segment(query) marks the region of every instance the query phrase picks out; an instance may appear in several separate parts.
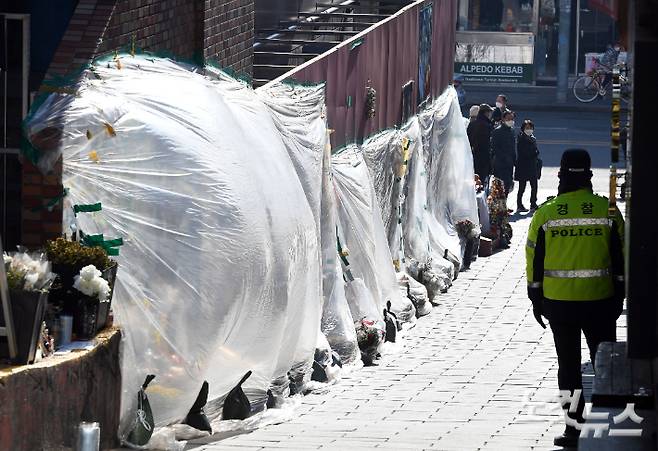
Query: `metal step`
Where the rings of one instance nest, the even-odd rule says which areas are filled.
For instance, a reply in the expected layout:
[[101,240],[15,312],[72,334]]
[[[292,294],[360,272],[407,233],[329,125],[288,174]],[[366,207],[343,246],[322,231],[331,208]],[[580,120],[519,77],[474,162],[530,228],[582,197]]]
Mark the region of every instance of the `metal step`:
[[255,57],[263,56],[266,57],[281,57],[298,58],[311,59],[320,55],[321,54],[315,53],[299,53],[293,52],[261,51],[255,51],[254,54]]
[[341,13],[309,12],[298,12],[298,16],[303,17],[312,17],[317,16],[321,17],[342,18],[368,19],[373,19],[382,20],[390,17],[390,15],[374,14],[350,13]]
[[316,8],[327,8],[350,9],[363,9],[378,10],[381,12],[395,12],[405,5],[401,4],[390,4],[386,5],[378,4],[360,4],[359,2],[355,2],[347,5],[334,4],[328,3],[316,3]]
[[253,64],[253,78],[257,79],[261,79],[272,80],[296,68],[296,65],[289,65],[267,64]]
[[339,28],[344,27],[350,27],[361,28],[365,29],[370,27],[378,22],[358,22],[330,21],[326,22],[322,21],[280,21],[280,26],[285,28],[292,27],[316,27],[320,26],[335,27]]
[[276,44],[284,45],[297,44],[301,45],[312,44],[316,44],[325,45],[329,47],[342,43],[344,41],[320,41],[316,40],[296,39],[284,39],[274,38],[270,39],[260,38],[255,41],[261,45]]
[[304,34],[311,35],[334,36],[351,36],[359,33],[356,31],[329,30],[311,30],[289,29],[262,29],[257,31],[257,33],[264,33],[268,35],[277,34]]
[[296,65],[287,65],[265,64],[253,64],[253,67],[254,71],[258,69],[259,70],[269,70],[288,71],[293,69],[297,67]]

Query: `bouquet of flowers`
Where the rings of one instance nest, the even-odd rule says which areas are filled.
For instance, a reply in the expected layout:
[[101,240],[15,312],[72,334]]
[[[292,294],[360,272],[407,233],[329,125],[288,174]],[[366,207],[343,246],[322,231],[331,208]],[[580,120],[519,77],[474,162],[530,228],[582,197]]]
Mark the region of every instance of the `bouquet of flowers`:
[[110,287],[108,281],[103,278],[101,272],[93,265],[88,265],[81,269],[79,275],[75,276],[73,287],[87,296],[92,297],[97,297],[100,302],[104,302],[108,300],[110,293]]
[[357,340],[362,356],[364,363],[371,364],[376,357],[378,353],[379,346],[383,343],[385,336],[385,326],[380,322],[363,318],[355,323]]
[[499,178],[494,178],[492,184],[492,188],[487,201],[489,212],[492,231],[497,237],[499,234],[503,245],[507,245],[511,241],[512,235],[512,229],[509,223],[509,214],[507,206],[507,199],[505,194],[504,183]]
[[26,252],[17,252],[3,255],[8,284],[9,288],[14,290],[37,291],[48,289],[55,276],[51,271],[51,264],[43,254],[30,254]]
[[480,233],[479,226],[477,226],[468,220],[463,220],[456,223],[455,227],[460,238],[463,239],[471,239],[475,237],[479,236]]
[[[17,364],[29,364],[34,362],[38,357],[37,347],[41,337],[43,321],[52,283],[56,276],[51,270],[51,264],[43,254],[20,251],[3,255],[13,319],[16,344],[16,354],[11,356]],[[49,336],[47,343],[51,344]]]
[[367,118],[374,118],[376,114],[377,93],[375,89],[369,86],[366,89],[366,114]]

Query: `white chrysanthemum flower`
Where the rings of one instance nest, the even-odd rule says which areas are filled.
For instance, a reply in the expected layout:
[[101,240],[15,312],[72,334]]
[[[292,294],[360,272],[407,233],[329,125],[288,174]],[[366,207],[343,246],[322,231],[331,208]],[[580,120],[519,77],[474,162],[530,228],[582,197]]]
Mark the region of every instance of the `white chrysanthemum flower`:
[[101,277],[101,271],[100,271],[93,265],[89,265],[83,268],[82,268],[80,272],[80,276],[82,279],[90,281],[98,277]]
[[90,265],[85,267],[81,270],[79,275],[75,277],[73,287],[88,296],[93,296],[98,298],[101,302],[105,301],[109,298],[110,290],[109,283],[101,277],[101,271],[97,270],[95,266]]
[[12,257],[6,254],[3,254],[4,262],[5,265],[10,265],[12,263],[13,259]]
[[91,281],[84,279],[79,276],[76,276],[74,282],[73,287],[84,294],[88,296],[95,296],[97,292],[95,284]]
[[105,301],[109,298],[110,292],[110,287],[108,282],[104,279],[100,277],[96,279],[97,283],[97,285],[98,297],[101,302]]

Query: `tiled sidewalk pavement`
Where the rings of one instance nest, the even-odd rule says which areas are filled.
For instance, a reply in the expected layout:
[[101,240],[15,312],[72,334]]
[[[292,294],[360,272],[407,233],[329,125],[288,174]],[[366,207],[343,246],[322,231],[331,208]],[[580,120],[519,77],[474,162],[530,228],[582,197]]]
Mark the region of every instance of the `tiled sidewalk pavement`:
[[[305,396],[294,420],[196,448],[202,450],[309,449],[375,449],[506,450],[553,449],[552,438],[563,430],[562,415],[553,399],[557,389],[557,366],[550,329],[544,331],[535,323],[526,294],[524,246],[530,217],[525,217],[513,223],[515,237],[511,248],[487,258],[478,259],[470,271],[461,273],[451,290],[441,298],[441,304],[404,335],[404,350],[379,366],[365,368],[342,380],[325,394]],[[591,383],[591,371],[586,383]]]

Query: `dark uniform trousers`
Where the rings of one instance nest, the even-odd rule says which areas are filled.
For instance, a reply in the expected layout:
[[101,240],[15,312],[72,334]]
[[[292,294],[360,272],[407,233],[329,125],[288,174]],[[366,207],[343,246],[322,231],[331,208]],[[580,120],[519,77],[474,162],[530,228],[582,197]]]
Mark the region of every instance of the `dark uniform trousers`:
[[526,184],[529,183],[531,191],[530,204],[532,206],[537,206],[537,200],[538,182],[536,178],[534,179],[529,179],[519,180],[519,187],[517,197],[517,206],[522,206],[522,199],[526,188]]
[[[558,360],[558,385],[560,390],[568,390],[573,394],[574,389],[582,389],[581,356],[581,330],[584,334],[589,349],[592,365],[594,365],[596,352],[599,344],[606,341],[616,342],[616,320],[615,303],[612,299],[595,301],[561,301],[545,299],[543,303],[544,309],[544,316],[548,319],[553,334]],[[582,393],[575,414],[570,412],[569,416],[581,422],[585,403]]]

